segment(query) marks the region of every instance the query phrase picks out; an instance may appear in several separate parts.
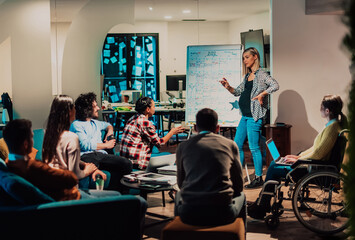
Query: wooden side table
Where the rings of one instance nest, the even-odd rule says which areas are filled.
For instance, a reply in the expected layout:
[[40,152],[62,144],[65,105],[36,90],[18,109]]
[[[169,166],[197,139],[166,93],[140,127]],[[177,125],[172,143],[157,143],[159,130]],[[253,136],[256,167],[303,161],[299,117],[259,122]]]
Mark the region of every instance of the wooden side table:
[[[268,124],[263,127],[265,127],[266,139],[267,140],[271,138],[273,139],[279,151],[281,156],[285,156],[290,154],[291,152],[291,129],[292,125],[286,124]],[[266,164],[267,168],[269,166],[271,161],[273,160],[268,150],[267,149]]]

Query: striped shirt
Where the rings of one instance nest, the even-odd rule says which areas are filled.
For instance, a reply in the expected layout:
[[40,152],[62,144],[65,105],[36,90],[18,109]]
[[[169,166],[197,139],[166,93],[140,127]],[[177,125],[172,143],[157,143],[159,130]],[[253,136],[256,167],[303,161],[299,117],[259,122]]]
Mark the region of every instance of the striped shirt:
[[[264,70],[258,69],[255,74],[255,78],[253,81],[253,86],[251,91],[250,100],[266,90],[267,93],[270,94],[278,90],[279,86],[278,82],[274,79],[266,72]],[[257,121],[265,116],[268,108],[268,99],[269,98],[265,97],[261,106],[258,100],[251,100],[251,104],[250,108],[252,116],[256,122]],[[250,73],[247,73],[242,83],[238,87],[234,89],[233,96],[240,96],[245,89],[245,85]]]
[[139,169],[145,169],[148,165],[151,156],[152,150],[154,145],[159,147],[163,142],[163,141],[158,135],[155,127],[152,122],[147,119],[143,114],[137,114],[129,119],[123,131],[122,139],[119,148],[120,156],[125,157],[131,160],[133,164],[138,164]]

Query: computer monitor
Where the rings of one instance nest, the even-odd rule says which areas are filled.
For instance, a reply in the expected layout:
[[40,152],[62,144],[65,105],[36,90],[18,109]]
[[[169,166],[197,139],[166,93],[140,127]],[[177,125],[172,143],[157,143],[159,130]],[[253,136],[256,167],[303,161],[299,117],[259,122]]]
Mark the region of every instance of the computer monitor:
[[261,29],[257,30],[251,30],[247,32],[241,32],[241,42],[245,49],[252,47],[256,48],[258,50],[260,57],[260,64],[261,68],[266,68],[264,50],[264,43],[263,30]]
[[186,75],[166,75],[166,87],[167,91],[179,91],[179,80],[182,80],[182,89],[180,90],[186,90]]
[[135,104],[140,97],[142,93],[142,91],[140,90],[125,90],[121,91],[121,98],[122,102],[132,103]]

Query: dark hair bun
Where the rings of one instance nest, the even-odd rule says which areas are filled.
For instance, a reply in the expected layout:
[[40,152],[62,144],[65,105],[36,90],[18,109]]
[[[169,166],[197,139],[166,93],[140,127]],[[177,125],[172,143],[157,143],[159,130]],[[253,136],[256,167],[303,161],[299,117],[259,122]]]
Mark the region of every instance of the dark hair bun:
[[150,107],[153,100],[149,97],[141,97],[141,98],[137,100],[135,107],[135,109],[138,113],[143,114],[144,112],[147,108],[148,107]]

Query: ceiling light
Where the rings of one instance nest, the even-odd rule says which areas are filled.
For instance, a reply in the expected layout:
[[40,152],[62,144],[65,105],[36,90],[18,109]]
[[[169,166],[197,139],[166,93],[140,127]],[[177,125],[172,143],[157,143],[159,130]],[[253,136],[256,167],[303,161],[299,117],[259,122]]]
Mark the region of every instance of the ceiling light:
[[206,21],[206,19],[182,19],[182,21],[186,21],[195,22],[199,22]]
[[147,8],[151,11],[153,11],[153,7],[152,8],[151,6]]
[[165,19],[172,19],[172,16],[164,16]]
[[187,9],[182,11],[183,14],[187,14],[191,13],[191,10]]

